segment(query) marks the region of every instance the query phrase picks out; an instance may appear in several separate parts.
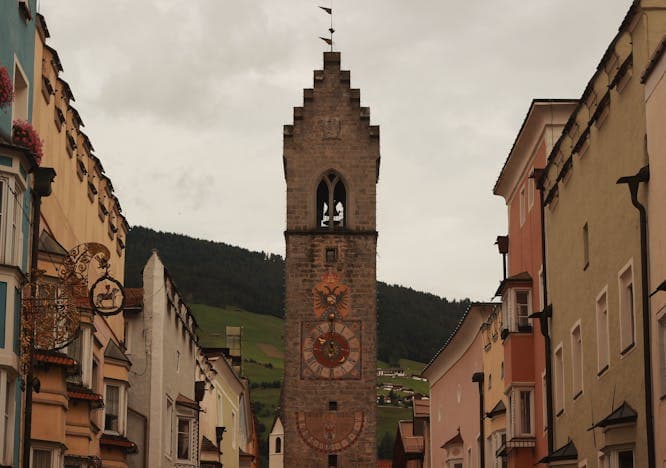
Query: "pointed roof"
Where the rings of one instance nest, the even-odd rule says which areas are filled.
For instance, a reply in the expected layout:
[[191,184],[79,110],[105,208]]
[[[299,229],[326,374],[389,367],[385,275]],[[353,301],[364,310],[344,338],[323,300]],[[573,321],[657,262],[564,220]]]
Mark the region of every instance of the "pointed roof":
[[578,453],[575,445],[572,440],[569,440],[568,443],[556,450],[551,454],[541,459],[538,463],[547,463],[555,461],[561,461],[574,460],[574,461],[578,459]]
[[527,272],[522,272],[515,275],[508,277],[501,281],[499,286],[495,294],[495,297],[502,295],[507,288],[512,287],[521,287],[519,286],[531,287],[533,282],[531,275]]
[[636,422],[637,418],[637,413],[625,400],[621,405],[607,416],[593,426],[594,427],[604,428],[609,426],[627,423]]
[[109,358],[124,362],[131,366],[131,362],[117,344],[112,340],[110,340],[105,350],[104,355],[105,358]]
[[450,445],[457,444],[463,444],[464,442],[459,429],[458,429],[456,434],[442,445],[441,448],[445,448]]
[[501,414],[505,414],[506,412],[506,407],[503,401],[504,400],[499,400],[497,404],[490,411],[485,413],[486,417],[490,418],[491,419]]
[[38,247],[40,251],[53,255],[62,256],[68,256],[68,251],[54,238],[52,234],[45,230],[42,230],[41,234],[40,234]]

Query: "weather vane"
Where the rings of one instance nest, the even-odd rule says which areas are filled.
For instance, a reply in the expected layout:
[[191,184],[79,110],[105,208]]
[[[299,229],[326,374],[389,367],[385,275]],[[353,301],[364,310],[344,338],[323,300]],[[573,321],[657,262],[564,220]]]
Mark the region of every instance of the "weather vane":
[[329,27],[330,38],[320,37],[323,41],[327,43],[331,48],[331,53],[333,50],[333,35],[335,31],[333,27],[333,0],[330,0],[330,7],[324,7],[320,6],[320,8],[330,15],[330,29]]

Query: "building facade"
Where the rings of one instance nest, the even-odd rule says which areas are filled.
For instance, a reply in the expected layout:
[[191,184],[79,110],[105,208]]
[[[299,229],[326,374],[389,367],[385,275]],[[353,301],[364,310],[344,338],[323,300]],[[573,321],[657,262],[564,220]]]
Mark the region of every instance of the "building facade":
[[281,404],[285,436],[284,466],[330,467],[335,466],[376,467],[376,414],[376,187],[379,171],[379,128],[369,124],[369,109],[360,106],[360,90],[350,88],[350,73],[340,69],[340,53],[327,51],[324,55],[324,70],[314,71],[314,88],[304,90],[304,106],[294,108],[294,123],[284,127],[284,165],[287,190],[285,354],[285,375]]
[[468,308],[456,329],[443,346],[421,373],[428,380],[430,389],[430,466],[435,467],[458,468],[481,465],[484,440],[481,425],[481,398],[479,382],[474,377],[483,372],[483,338],[482,327],[497,306],[496,304],[471,304]]
[[506,393],[505,377],[504,348],[502,341],[502,331],[504,327],[502,308],[498,305],[490,314],[481,327],[483,350],[483,361],[484,385],[483,400],[484,420],[485,468],[503,468],[507,467],[507,415],[508,399]]
[[195,392],[195,382],[198,375],[197,359],[199,350],[195,319],[175,285],[157,252],[153,252],[143,269],[143,293],[142,310],[134,312],[126,310],[126,326],[127,336],[125,342],[128,356],[140,372],[132,373],[129,380],[128,403],[132,410],[144,416],[148,422],[148,427],[144,428],[146,445],[130,458],[130,467],[174,467],[199,466],[199,400]]
[[14,94],[13,99],[7,102],[0,102],[0,211],[3,215],[0,219],[0,466],[17,466],[20,460],[21,437],[23,406],[23,394],[20,384],[20,368],[21,288],[31,263],[30,248],[30,237],[32,221],[31,171],[37,162],[27,149],[12,144],[13,122],[19,120],[32,122],[33,71],[35,23],[31,18],[35,8],[36,1],[25,1],[22,7],[15,2],[3,2],[0,6],[0,73],[5,75],[5,84],[10,83]]
[[666,398],[666,293],[662,282],[666,279],[666,215],[663,209],[663,200],[666,200],[666,134],[663,130],[663,124],[666,120],[666,40],[661,41],[642,76],[645,87],[644,93],[646,112],[647,151],[649,160],[650,178],[648,185],[647,202],[648,252],[650,260],[649,271],[650,283],[648,289],[651,295],[649,307],[651,319],[652,353],[651,360],[653,379],[653,400],[655,431],[656,462],[666,466]]
[[[32,66],[35,84],[31,104],[33,125],[43,141],[43,165],[54,168],[56,175],[51,196],[43,199],[38,224],[38,269],[45,271],[45,280],[58,285],[68,263],[83,253],[89,254],[90,263],[82,262],[81,287],[89,288],[106,272],[121,284],[124,280],[124,247],[128,227],[110,181],[83,130],[84,122],[73,106],[74,96],[70,87],[60,76],[63,69],[58,53],[47,44],[49,33],[44,17],[33,12],[36,25],[32,37],[35,52]],[[41,351],[35,354],[36,375],[41,385],[39,392],[33,392],[31,442],[31,459],[34,466],[92,467],[96,466],[127,467],[127,455],[136,449],[135,443],[128,438],[127,397],[131,362],[125,353],[124,321],[122,313],[105,316],[94,312],[86,289],[78,291],[70,300],[76,308],[81,329],[73,341],[58,351]],[[109,269],[101,268],[95,259],[105,259]]]
[[636,203],[646,203],[646,172],[641,170],[649,163],[645,147],[645,90],[640,77],[666,32],[666,4],[662,1],[643,0],[634,2],[594,73],[549,157],[541,182],[544,188],[548,304],[552,309],[551,327],[554,407],[553,451],[545,460],[552,465],[630,467],[656,466],[652,396],[648,299],[639,212],[632,202],[632,186]]
[[546,160],[576,104],[576,101],[549,99],[532,102],[493,190],[494,194],[503,197],[507,206],[508,236],[497,238],[504,263],[504,277],[497,291],[502,300],[501,340],[503,348],[503,384],[506,397],[503,401],[507,408],[506,441],[503,452],[508,467],[518,467],[536,464],[549,453],[547,438],[548,418],[546,356],[547,317],[543,320],[533,317],[544,309],[542,230],[542,219],[540,193],[536,188],[535,172],[545,168]]

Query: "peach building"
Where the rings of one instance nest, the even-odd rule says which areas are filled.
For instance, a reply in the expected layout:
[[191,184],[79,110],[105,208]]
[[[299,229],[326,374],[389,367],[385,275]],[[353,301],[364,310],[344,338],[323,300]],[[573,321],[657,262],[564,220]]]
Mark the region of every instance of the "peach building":
[[430,448],[430,467],[464,468],[479,466],[484,441],[481,436],[479,384],[471,379],[483,371],[483,339],[481,329],[496,305],[483,303],[470,305],[454,332],[422,372],[422,376],[428,380],[430,389]]
[[[498,237],[498,245],[504,261],[504,275],[496,294],[502,298],[501,341],[503,345],[503,363],[502,382],[507,415],[505,439],[501,452],[509,467],[532,466],[548,454],[547,428],[548,424],[548,412],[546,356],[546,329],[541,327],[544,306],[542,239],[542,218],[540,196],[535,184],[535,172],[544,168],[546,160],[576,104],[574,100],[536,99],[533,100],[493,190],[494,194],[502,197],[506,200],[508,219],[508,236]],[[488,457],[495,458],[497,454],[487,453]],[[490,344],[493,350],[497,343]],[[493,447],[500,443],[496,440]]]
[[[87,294],[77,299],[76,305],[81,319],[80,333],[65,349],[36,353],[36,374],[41,384],[40,392],[33,392],[31,452],[32,463],[41,466],[96,467],[127,467],[127,454],[135,450],[135,443],[127,438],[127,398],[130,361],[125,354],[123,314],[106,317],[93,313]],[[42,201],[39,225],[39,269],[44,270],[50,281],[56,282],[72,252],[88,252],[93,257],[105,257],[110,263],[109,274],[122,283],[124,279],[124,249],[128,226],[110,180],[105,173],[89,139],[82,130],[84,123],[73,105],[74,97],[69,85],[60,77],[62,66],[58,53],[46,43],[49,33],[44,17],[36,13],[36,24],[34,68],[36,85],[32,104],[33,124],[44,141],[43,165],[54,168],[56,172],[52,195]],[[104,272],[93,258],[83,274],[90,287]]]
[[644,84],[646,113],[647,147],[650,175],[647,198],[648,251],[650,259],[649,284],[650,297],[652,352],[653,396],[655,431],[656,459],[658,464],[666,465],[666,288],[664,282],[666,278],[666,214],[664,210],[664,200],[666,200],[666,133],[663,126],[666,121],[666,35],[656,50],[642,76]]

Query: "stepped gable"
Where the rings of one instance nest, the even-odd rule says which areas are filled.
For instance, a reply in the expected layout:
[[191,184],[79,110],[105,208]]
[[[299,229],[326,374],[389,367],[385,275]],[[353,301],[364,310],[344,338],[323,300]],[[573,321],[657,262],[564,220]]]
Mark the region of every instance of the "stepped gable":
[[[320,135],[322,139],[333,151],[357,133],[364,134],[376,142],[378,152],[380,131],[378,125],[370,125],[370,108],[361,106],[361,96],[360,89],[351,87],[351,71],[341,69],[341,52],[324,52],[324,69],[314,71],[314,88],[304,88],[303,97],[303,106],[293,108],[293,124],[284,125],[283,136],[285,159],[285,178],[287,170],[287,156],[290,150],[297,150],[304,144],[313,145],[312,135]],[[379,156],[377,156],[377,179],[379,175]],[[324,119],[318,117],[326,114]]]

